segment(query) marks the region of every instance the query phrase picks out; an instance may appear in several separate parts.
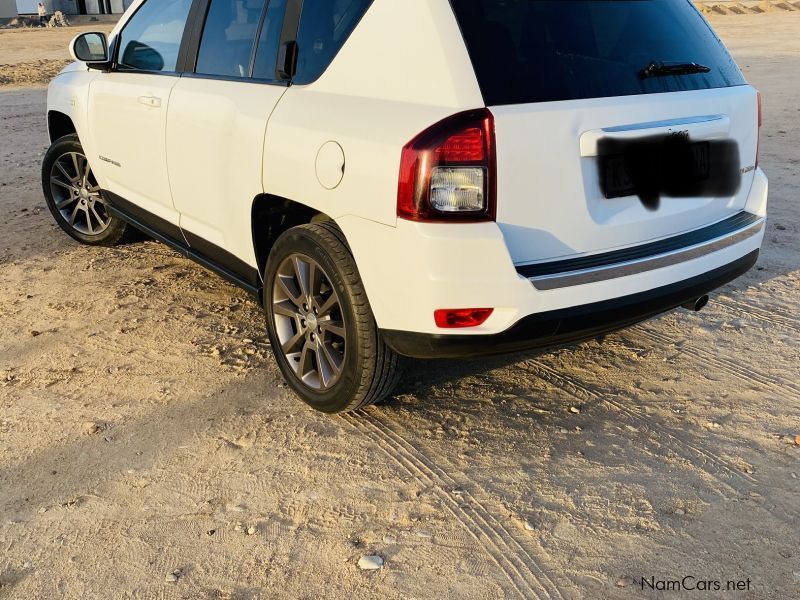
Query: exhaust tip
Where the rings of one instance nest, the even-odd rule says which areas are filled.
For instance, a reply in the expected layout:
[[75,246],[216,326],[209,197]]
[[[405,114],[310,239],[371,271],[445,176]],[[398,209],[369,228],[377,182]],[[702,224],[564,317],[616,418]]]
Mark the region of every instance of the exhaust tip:
[[688,302],[687,302],[682,305],[685,309],[696,312],[700,311],[708,304],[709,300],[709,295],[704,295],[696,299]]

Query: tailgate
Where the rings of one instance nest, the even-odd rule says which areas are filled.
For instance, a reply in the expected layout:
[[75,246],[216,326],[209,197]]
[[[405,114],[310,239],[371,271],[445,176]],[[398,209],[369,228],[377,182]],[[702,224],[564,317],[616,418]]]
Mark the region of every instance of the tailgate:
[[[752,181],[757,145],[757,95],[748,85],[682,93],[495,107],[498,165],[498,194],[497,219],[515,263],[539,261],[624,247],[678,234],[722,220],[744,208]],[[601,186],[599,142],[610,139],[632,141],[673,134],[686,135],[692,142],[715,141],[734,142],[744,174],[737,189],[725,196],[663,197],[655,209],[636,195],[608,198]]]

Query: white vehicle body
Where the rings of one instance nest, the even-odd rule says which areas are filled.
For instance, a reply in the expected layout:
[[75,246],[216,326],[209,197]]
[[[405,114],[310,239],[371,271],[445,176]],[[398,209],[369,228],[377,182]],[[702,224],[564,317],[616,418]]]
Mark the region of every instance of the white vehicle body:
[[[374,0],[325,70],[310,83],[264,82],[198,75],[188,71],[166,74],[70,65],[49,85],[48,104],[52,137],[57,137],[67,119],[79,137],[100,186],[129,220],[184,246],[188,254],[259,295],[267,256],[259,246],[257,212],[289,200],[337,224],[350,246],[378,328],[399,353],[421,356],[473,354],[444,346],[440,354],[425,339],[486,336],[487,351],[492,351],[493,334],[503,335],[530,316],[596,306],[696,279],[736,264],[708,285],[692,288],[698,297],[750,267],[761,244],[767,207],[767,179],[757,164],[759,105],[756,90],[745,84],[671,92],[492,105],[484,96],[460,23],[449,0]],[[398,172],[404,147],[421,132],[456,113],[488,108],[493,118],[496,149],[496,215],[480,222],[428,222],[398,217]],[[741,181],[735,193],[662,200],[657,211],[649,208],[635,195],[607,198],[598,184],[598,142],[602,139],[632,139],[679,132],[695,141],[735,140],[739,152]],[[474,307],[494,309],[486,320],[472,327],[444,329],[434,319],[435,310]],[[109,36],[112,49],[141,5],[158,0],[137,0]],[[564,263],[566,272],[540,276],[525,275],[548,263]],[[184,36],[200,35],[190,13]],[[627,257],[621,250],[654,249]],[[669,246],[669,240],[686,239],[685,246]],[[709,237],[691,238],[698,231],[709,231]],[[621,258],[603,263],[602,256]]]

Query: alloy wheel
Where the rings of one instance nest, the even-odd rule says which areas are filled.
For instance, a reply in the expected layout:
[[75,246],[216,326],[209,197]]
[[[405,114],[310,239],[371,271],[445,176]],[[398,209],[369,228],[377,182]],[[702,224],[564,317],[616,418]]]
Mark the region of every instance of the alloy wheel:
[[53,164],[50,175],[50,188],[55,206],[69,226],[82,235],[100,235],[111,225],[111,218],[97,182],[86,157],[78,152],[68,152],[58,157]]
[[277,336],[284,356],[300,381],[313,390],[324,391],[336,384],[342,374],[347,346],[345,325],[339,298],[326,272],[313,258],[294,252],[280,264],[275,277],[272,296],[272,306]]

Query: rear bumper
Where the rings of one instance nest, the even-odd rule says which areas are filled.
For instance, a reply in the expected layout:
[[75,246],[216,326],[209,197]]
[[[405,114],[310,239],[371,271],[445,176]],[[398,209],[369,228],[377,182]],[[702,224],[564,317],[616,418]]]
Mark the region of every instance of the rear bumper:
[[[689,281],[702,281],[760,248],[765,231],[763,224],[767,213],[768,182],[761,169],[756,170],[746,205],[732,218],[670,238],[570,260],[566,265],[553,261],[526,266],[514,263],[504,235],[497,223],[452,224],[422,223],[399,220],[394,227],[351,216],[336,218],[352,250],[379,329],[388,333],[399,350],[407,354],[431,355],[422,350],[428,342],[420,344],[402,341],[464,337],[465,341],[445,342],[440,346],[446,356],[446,346],[469,345],[470,338],[498,340],[492,352],[507,352],[503,339],[559,336],[567,330],[560,321],[593,307],[593,311],[617,304],[635,304],[635,299],[650,298],[651,290],[679,289]],[[438,309],[451,309],[489,306],[495,310],[482,326],[460,330],[443,330],[436,325],[433,313]],[[541,335],[510,333],[523,324],[557,320],[559,329],[545,325]],[[679,305],[686,298],[664,303],[650,314]],[[555,273],[537,271],[547,267],[558,267]],[[479,352],[450,352],[462,356]],[[696,295],[701,295],[716,286],[710,286]],[[606,330],[626,324],[610,324]],[[540,344],[560,343],[558,339]]]
[[745,273],[755,265],[760,251],[755,250],[735,261],[698,276],[643,292],[603,301],[528,315],[503,332],[489,335],[446,335],[393,330],[381,330],[385,341],[400,355],[417,358],[463,358],[506,353],[535,348],[548,347],[592,338],[646,320],[711,292]]

